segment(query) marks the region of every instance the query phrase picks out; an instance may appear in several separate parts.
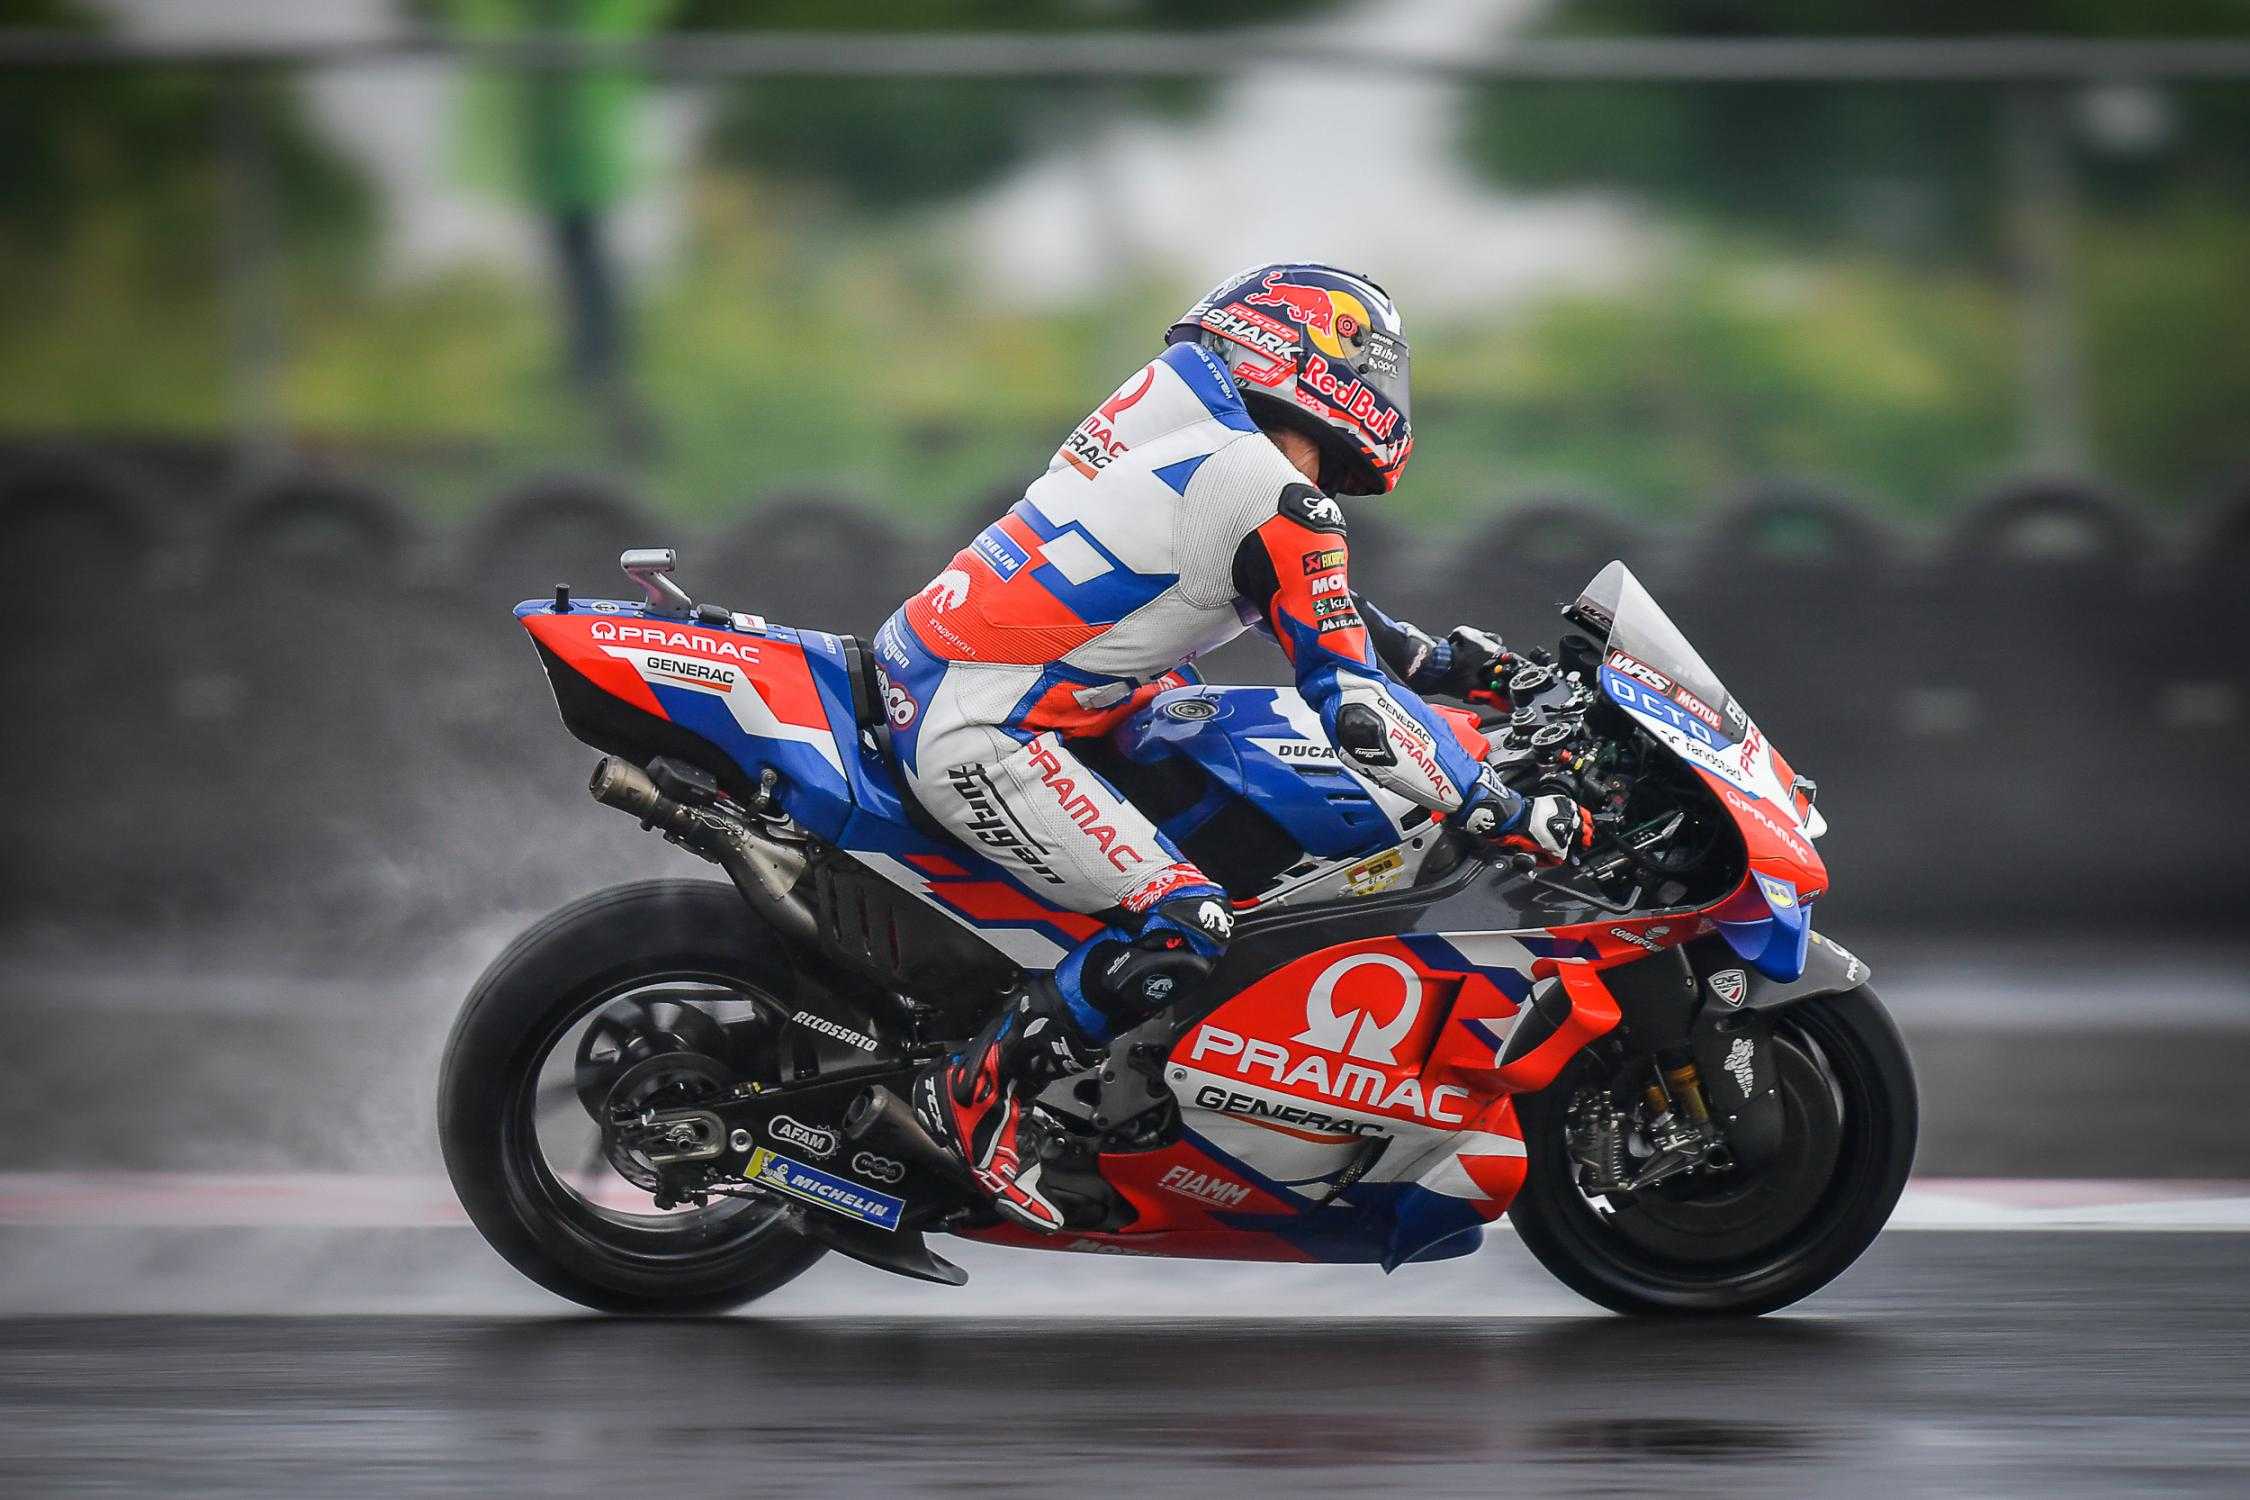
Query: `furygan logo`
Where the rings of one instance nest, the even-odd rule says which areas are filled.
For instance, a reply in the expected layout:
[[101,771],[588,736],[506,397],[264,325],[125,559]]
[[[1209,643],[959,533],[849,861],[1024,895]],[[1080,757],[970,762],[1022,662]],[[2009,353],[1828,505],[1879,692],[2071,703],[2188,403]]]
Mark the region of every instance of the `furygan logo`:
[[970,818],[963,831],[994,852],[996,858],[1004,856],[1051,884],[1064,885],[1064,878],[1045,861],[1040,845],[1026,834],[1014,812],[1007,807],[987,773],[978,765],[966,764],[950,768],[947,772],[948,785],[961,800]]

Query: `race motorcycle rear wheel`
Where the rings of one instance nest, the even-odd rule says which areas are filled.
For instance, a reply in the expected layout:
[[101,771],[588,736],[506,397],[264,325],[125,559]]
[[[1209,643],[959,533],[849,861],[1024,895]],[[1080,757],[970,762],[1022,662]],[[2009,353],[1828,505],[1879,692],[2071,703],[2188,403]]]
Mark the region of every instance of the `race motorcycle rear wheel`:
[[1617,1312],[1636,1314],[1756,1315],[1797,1302],[1844,1272],[1872,1242],[1889,1218],[1911,1168],[1918,1132],[1918,1102],[1910,1061],[1894,1025],[1869,987],[1793,1005],[1775,1016],[1772,1043],[1786,1109],[1786,1144],[1776,1159],[1754,1173],[1720,1173],[1677,1185],[1638,1204],[1617,1205],[1582,1192],[1569,1148],[1566,1115],[1572,1097],[1610,1066],[1595,1053],[1582,1054],[1551,1086],[1518,1101],[1528,1157],[1526,1181],[1508,1213],[1526,1247],[1553,1274],[1583,1296]]
[[525,933],[485,972],[457,1019],[441,1067],[438,1126],[448,1172],[469,1218],[499,1253],[532,1281],[587,1308],[640,1315],[725,1311],[771,1292],[812,1266],[824,1250],[788,1227],[772,1203],[730,1197],[659,1212],[647,1191],[657,1180],[648,1163],[617,1147],[600,1122],[613,1107],[690,1103],[765,1071],[792,970],[779,938],[756,922],[733,887],[711,882],[662,879],[604,891],[566,907]]

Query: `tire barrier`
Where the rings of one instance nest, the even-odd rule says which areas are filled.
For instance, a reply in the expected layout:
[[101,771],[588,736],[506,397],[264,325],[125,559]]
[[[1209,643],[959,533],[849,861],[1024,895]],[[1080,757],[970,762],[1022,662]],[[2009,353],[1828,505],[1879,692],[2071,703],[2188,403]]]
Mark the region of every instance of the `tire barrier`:
[[1893,550],[1888,534],[1866,512],[1837,489],[1806,481],[1776,481],[1758,485],[1722,505],[1701,524],[1704,556],[1698,561],[1705,570],[1754,564],[1761,573],[1778,572],[1793,575],[1835,575],[1881,569]]
[[2135,516],[2094,483],[2035,476],[2001,481],[1970,506],[1934,569],[1923,597],[1925,673],[1938,684],[1940,731],[1921,740],[1940,772],[1916,783],[1937,790],[1931,813],[1980,836],[1959,843],[1955,874],[1987,903],[1999,898],[2063,910],[2092,905],[2095,892],[2170,890],[2185,907],[2208,897],[2182,878],[2178,851],[2202,841],[2201,823],[2222,805],[2240,806],[2239,794],[2226,787],[2189,797],[2152,798],[2141,831],[2109,848],[2091,849],[2082,823],[2171,750],[2161,705],[2169,692],[2177,627],[2162,581],[2150,571],[2151,537]]
[[682,573],[691,590],[707,592],[720,604],[783,622],[867,636],[968,537],[907,545],[890,522],[851,498],[799,492],[768,499],[710,543]]
[[1446,613],[1475,615],[1477,623],[1530,639],[1553,634],[1554,605],[1571,599],[1607,563],[1632,551],[1632,533],[1609,505],[1586,496],[1543,492],[1512,506],[1451,554],[1443,571],[1444,610],[1421,623],[1438,629],[1437,620],[1453,623]]
[[210,565],[212,577],[237,588],[249,582],[375,592],[396,585],[400,563],[415,539],[416,528],[401,505],[375,486],[357,480],[319,473],[300,473],[261,483],[221,519]]
[[2095,569],[2116,578],[2140,563],[2147,550],[2147,538],[2137,520],[2104,490],[2086,482],[2064,478],[2030,477],[2002,482],[1973,505],[1951,537],[1951,559],[1962,567],[2002,561],[2021,566]]
[[669,545],[676,528],[654,515],[620,483],[592,475],[554,474],[533,478],[502,496],[470,528],[463,579],[474,598],[489,608],[544,594],[564,582],[584,596],[621,596],[632,589],[616,568],[620,552],[630,548]]
[[[564,580],[584,594],[630,594],[615,558],[628,545],[680,545],[683,582],[699,596],[788,623],[865,633],[936,569],[974,526],[904,528],[854,495],[786,492],[706,537],[655,517],[622,484],[561,473],[519,484],[448,541],[377,487],[328,473],[287,475],[222,511],[159,503],[134,469],[94,455],[29,455],[0,471],[15,619],[4,688],[39,712],[12,716],[10,746],[41,757],[43,794],[0,813],[0,835],[28,854],[5,881],[10,909],[30,920],[292,924],[395,941],[505,906],[536,907],[586,885],[669,867],[663,847],[622,842],[573,793],[590,753],[557,731],[545,683],[506,610]],[[1459,542],[1413,539],[1377,511],[1352,517],[1360,582],[1387,607],[1440,631],[1465,618],[1534,641],[1556,633],[1553,609],[1613,557],[1626,557],[1720,674],[1822,788],[1841,903],[1834,919],[2176,921],[2215,917],[2250,888],[2250,856],[2212,831],[2250,823],[2250,722],[2250,488],[2238,487],[2177,561],[2099,488],[2054,480],[1997,485],[1935,549],[1915,548],[1834,491],[1780,482],[1748,489],[1689,529],[1657,528],[1567,491],[1528,496]],[[2161,765],[2196,795],[2154,798],[2123,845],[2087,833],[2093,807],[2146,765]],[[1283,680],[1287,670],[1267,643],[1248,638],[1203,665],[1217,680]],[[92,582],[132,608],[60,611],[55,591]]]
[[0,532],[7,540],[0,548],[0,587],[12,601],[20,590],[34,594],[59,578],[124,584],[142,582],[161,538],[157,508],[144,483],[118,463],[96,455],[68,452],[23,455],[0,472]]
[[169,602],[153,592],[164,541],[157,504],[136,471],[103,455],[49,449],[18,456],[0,476],[0,622],[8,643],[0,658],[0,692],[10,709],[0,720],[0,748],[35,777],[38,793],[9,800],[0,829],[15,857],[0,862],[0,909],[32,913],[66,895],[89,910],[102,910],[106,895],[134,881],[153,834],[143,797],[163,786],[167,767],[149,748],[164,743],[164,694],[178,667],[172,630],[153,612]]
[[2194,550],[2195,560],[2206,573],[2221,578],[2239,580],[2250,574],[2250,470],[2236,476],[2224,489],[2211,523],[2201,532]]

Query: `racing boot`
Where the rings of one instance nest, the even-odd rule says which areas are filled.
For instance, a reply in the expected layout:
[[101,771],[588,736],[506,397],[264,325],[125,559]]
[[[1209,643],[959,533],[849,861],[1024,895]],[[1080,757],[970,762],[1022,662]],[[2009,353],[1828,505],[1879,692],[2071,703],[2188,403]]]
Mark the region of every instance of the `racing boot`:
[[1232,932],[1232,911],[1218,886],[1199,885],[1148,912],[1135,936],[1111,927],[1080,944],[1053,973],[1024,985],[965,1049],[924,1069],[912,1087],[915,1112],[933,1138],[960,1157],[1006,1218],[1031,1229],[1049,1233],[1065,1227],[1064,1211],[1040,1192],[1037,1151],[1025,1128],[1024,1107],[1049,1081],[1098,1066],[1110,1038],[1187,999],[1209,975]]
[[1054,980],[1043,976],[1022,987],[965,1049],[929,1065],[915,1079],[912,1090],[915,1114],[935,1140],[961,1158],[1004,1218],[1035,1231],[1051,1232],[1064,1228],[1064,1212],[1039,1191],[1040,1162],[1025,1127],[1024,1106],[1051,1080],[1097,1066],[1103,1055],[1101,1041],[1089,1035],[1074,1019]]

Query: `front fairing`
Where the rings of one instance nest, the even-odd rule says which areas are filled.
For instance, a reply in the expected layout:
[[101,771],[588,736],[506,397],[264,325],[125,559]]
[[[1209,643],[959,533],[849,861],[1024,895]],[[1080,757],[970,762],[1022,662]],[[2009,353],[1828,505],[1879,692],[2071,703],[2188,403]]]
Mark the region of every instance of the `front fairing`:
[[1803,969],[1810,925],[1807,905],[1827,890],[1828,875],[1812,841],[1824,829],[1793,769],[1625,565],[1614,561],[1595,578],[1567,613],[1604,638],[1599,687],[1608,699],[1697,774],[1732,818],[1744,842],[1749,868],[1742,885],[1709,913],[1742,959],[1772,979],[1794,979]]

